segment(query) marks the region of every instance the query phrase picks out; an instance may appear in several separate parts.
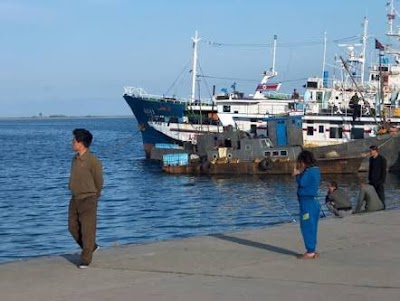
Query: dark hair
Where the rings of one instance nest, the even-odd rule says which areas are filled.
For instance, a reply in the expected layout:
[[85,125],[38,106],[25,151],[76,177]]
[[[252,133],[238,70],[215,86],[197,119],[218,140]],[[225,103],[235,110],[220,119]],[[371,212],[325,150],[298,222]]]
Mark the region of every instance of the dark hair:
[[313,153],[309,151],[305,150],[302,150],[298,156],[297,160],[299,163],[301,162],[305,164],[306,168],[314,166],[317,166],[317,162],[315,158]]
[[81,142],[86,148],[89,148],[91,144],[93,139],[93,135],[87,130],[82,128],[76,128],[78,129],[74,129],[73,132],[74,137],[77,142]]
[[338,188],[338,185],[336,181],[332,181],[331,180],[330,185],[336,189]]
[[376,145],[372,145],[371,147],[370,145],[370,150],[378,151],[378,147]]

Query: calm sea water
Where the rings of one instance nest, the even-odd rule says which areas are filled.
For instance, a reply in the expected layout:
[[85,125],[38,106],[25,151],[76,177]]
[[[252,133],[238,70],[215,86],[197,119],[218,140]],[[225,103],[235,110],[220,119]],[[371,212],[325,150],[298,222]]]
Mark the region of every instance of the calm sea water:
[[[71,253],[79,250],[67,231],[67,217],[69,194],[67,186],[71,159],[74,154],[71,148],[72,130],[78,127],[88,128],[94,135],[92,150],[103,162],[104,167],[105,185],[98,212],[98,242],[103,248],[121,244],[130,244],[261,227],[279,223],[291,222],[297,215],[296,186],[293,179],[285,176],[261,177],[213,177],[173,176],[162,173],[158,165],[145,160],[137,124],[133,118],[104,118],[60,119],[0,120],[0,262],[4,262],[45,255]],[[354,201],[358,191],[359,178],[366,174],[341,176],[324,176],[320,191],[320,199],[323,204],[328,181],[334,179],[347,191]],[[397,197],[400,187],[399,175],[389,175],[386,187],[389,208],[399,208]]]

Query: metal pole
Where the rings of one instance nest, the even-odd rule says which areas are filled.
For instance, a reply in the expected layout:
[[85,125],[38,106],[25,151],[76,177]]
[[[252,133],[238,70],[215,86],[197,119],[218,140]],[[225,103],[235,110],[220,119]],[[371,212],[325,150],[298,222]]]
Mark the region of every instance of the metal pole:
[[277,35],[274,35],[273,50],[273,56],[272,69],[274,76],[275,74],[275,69],[276,55],[276,51],[277,39]]
[[191,98],[191,102],[194,103],[195,99],[196,88],[197,70],[197,55],[198,57],[197,51],[198,43],[200,40],[198,37],[198,33],[196,30],[195,35],[195,36],[196,37],[192,38],[193,44],[193,58],[192,77],[192,85]]
[[326,63],[326,59],[327,45],[327,32],[324,32],[324,45],[323,58],[322,79],[324,79],[324,75]]

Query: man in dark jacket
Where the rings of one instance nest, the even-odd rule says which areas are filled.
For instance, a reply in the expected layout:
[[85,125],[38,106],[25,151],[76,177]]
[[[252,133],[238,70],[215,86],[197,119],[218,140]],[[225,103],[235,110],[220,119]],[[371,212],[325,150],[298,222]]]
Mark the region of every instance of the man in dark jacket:
[[326,205],[330,212],[331,212],[337,217],[342,217],[351,213],[352,206],[349,198],[346,193],[342,190],[338,189],[338,185],[336,181],[331,181],[328,188],[328,192],[326,196]]
[[386,177],[387,168],[386,159],[380,155],[377,146],[370,146],[369,172],[368,177],[369,184],[374,187],[385,209],[386,207],[385,201],[384,184]]

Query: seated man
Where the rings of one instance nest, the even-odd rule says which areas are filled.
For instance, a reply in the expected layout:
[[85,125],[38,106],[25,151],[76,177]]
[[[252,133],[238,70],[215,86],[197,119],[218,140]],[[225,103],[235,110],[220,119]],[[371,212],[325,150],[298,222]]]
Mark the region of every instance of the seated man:
[[[353,214],[364,212],[369,212],[383,210],[384,208],[383,204],[380,199],[375,189],[372,185],[364,183],[363,184],[362,182],[360,191],[357,205],[354,211],[353,210]],[[364,206],[365,208],[366,209],[362,210]]]
[[344,191],[338,189],[338,185],[336,181],[331,181],[328,188],[328,192],[326,196],[326,205],[330,212],[331,212],[337,217],[342,217],[351,213],[352,206],[349,198]]

